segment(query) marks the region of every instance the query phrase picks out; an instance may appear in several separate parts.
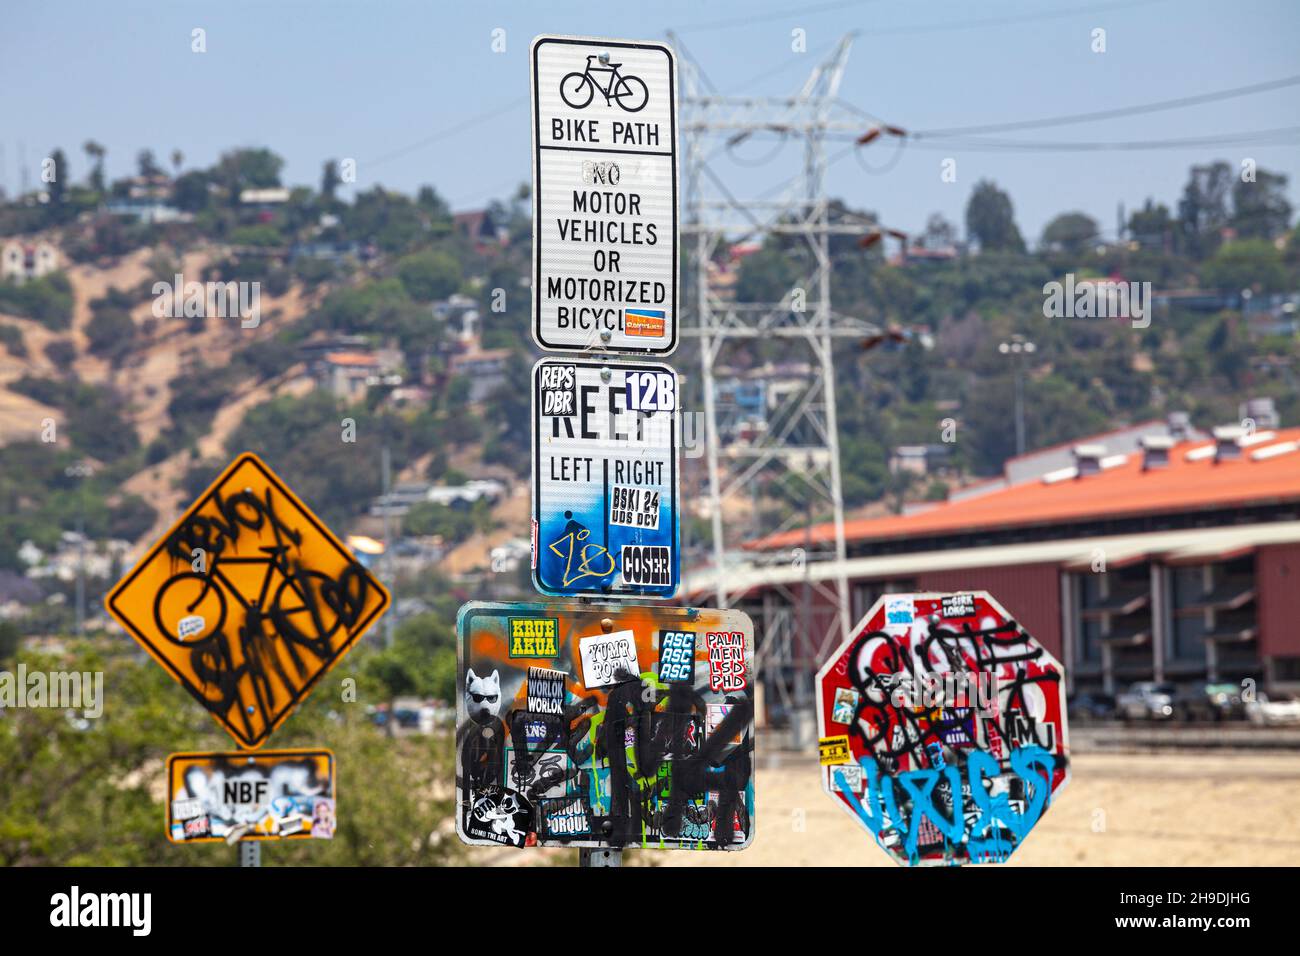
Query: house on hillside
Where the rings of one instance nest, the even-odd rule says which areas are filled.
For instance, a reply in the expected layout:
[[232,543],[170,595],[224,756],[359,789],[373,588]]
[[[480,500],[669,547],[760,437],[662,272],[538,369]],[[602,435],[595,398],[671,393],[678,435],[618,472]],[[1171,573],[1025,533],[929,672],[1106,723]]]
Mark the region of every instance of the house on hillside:
[[496,248],[502,248],[509,244],[509,233],[505,227],[497,224],[488,210],[483,209],[456,213],[453,217],[454,229],[472,243],[477,251],[481,253],[489,252]]
[[8,239],[0,247],[0,280],[11,280],[20,284],[31,278],[38,278],[53,272],[59,268],[60,258],[58,251],[52,243],[42,239],[28,244],[18,239]]

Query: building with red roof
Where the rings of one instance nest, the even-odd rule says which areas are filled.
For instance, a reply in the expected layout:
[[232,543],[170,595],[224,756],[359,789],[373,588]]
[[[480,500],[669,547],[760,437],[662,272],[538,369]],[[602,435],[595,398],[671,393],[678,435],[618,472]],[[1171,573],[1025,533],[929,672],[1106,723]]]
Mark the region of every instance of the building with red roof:
[[[1300,428],[1248,432],[1230,426],[1214,430],[1213,437],[1182,439],[1166,434],[1144,434],[1137,449],[1118,453],[1095,441],[1073,447],[1072,463],[912,513],[845,522],[847,557],[844,566],[855,620],[884,592],[989,590],[1065,665],[1071,689],[1117,690],[1140,679],[1181,683],[1254,680],[1273,693],[1300,691]],[[807,584],[830,584],[838,571],[832,562],[782,560],[782,555],[833,544],[833,526],[820,525],[749,542],[747,560],[725,572],[756,617]],[[702,598],[710,592],[711,569],[688,576],[687,590]]]

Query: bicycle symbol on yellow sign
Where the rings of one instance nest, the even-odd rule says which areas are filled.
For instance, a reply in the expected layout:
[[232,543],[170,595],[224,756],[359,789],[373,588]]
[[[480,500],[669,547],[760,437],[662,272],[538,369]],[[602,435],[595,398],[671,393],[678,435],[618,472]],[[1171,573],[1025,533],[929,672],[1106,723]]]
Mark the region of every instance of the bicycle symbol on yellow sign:
[[257,749],[387,608],[390,595],[326,527],[254,454],[239,456],[106,598],[107,611],[245,748]]

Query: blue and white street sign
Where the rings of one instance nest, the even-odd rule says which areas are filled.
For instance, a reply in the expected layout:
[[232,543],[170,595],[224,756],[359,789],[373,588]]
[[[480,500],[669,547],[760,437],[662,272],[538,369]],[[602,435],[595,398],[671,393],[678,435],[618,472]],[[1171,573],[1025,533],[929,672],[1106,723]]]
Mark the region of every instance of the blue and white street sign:
[[533,453],[532,552],[534,583],[540,592],[553,596],[673,597],[679,582],[679,436],[678,379],[669,365],[597,362],[549,358],[539,361],[533,369]]

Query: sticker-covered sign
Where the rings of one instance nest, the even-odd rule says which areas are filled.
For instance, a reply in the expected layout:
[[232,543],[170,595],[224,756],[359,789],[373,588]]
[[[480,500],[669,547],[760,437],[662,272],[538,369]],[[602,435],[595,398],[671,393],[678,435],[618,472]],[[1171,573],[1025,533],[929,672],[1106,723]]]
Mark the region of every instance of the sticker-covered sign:
[[533,577],[538,590],[551,595],[672,597],[679,580],[678,501],[678,384],[675,372],[668,366],[543,359],[533,369]]
[[256,455],[244,453],[227,468],[150,551],[106,596],[107,611],[246,749],[261,746],[332,666],[336,665],[386,609],[390,598],[383,586]]
[[817,704],[824,789],[898,862],[908,866],[1003,862],[1026,838],[1070,778],[1064,674],[1060,663],[986,592],[885,595],[875,604],[817,675]]
[[172,754],[167,761],[166,821],[169,840],[178,843],[280,839],[332,839],[336,826],[335,761],[331,751],[304,749],[276,751]]
[[[457,827],[463,841],[477,845],[623,847],[741,850],[753,839],[754,814],[752,669],[755,637],[751,620],[741,611],[633,605],[474,604],[463,606],[458,617]],[[551,633],[555,653],[523,659],[511,652],[520,631]],[[725,681],[715,679],[714,659],[722,659]]]
[[678,260],[676,87],[676,65],[673,51],[663,44],[555,36],[536,37],[531,48],[534,202],[533,335],[541,348],[562,351],[605,350],[665,355],[677,345]]

